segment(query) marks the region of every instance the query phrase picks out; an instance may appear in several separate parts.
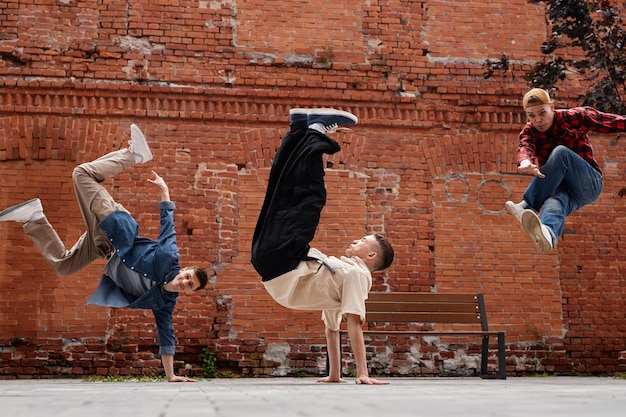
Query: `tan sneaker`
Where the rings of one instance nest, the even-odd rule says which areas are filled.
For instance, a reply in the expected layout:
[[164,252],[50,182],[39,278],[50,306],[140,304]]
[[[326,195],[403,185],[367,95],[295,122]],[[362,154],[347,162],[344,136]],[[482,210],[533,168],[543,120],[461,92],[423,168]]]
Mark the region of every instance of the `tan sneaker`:
[[534,211],[530,209],[526,209],[522,211],[521,222],[524,230],[535,244],[538,250],[542,253],[548,253],[553,249],[552,236],[547,226],[541,223],[540,219]]

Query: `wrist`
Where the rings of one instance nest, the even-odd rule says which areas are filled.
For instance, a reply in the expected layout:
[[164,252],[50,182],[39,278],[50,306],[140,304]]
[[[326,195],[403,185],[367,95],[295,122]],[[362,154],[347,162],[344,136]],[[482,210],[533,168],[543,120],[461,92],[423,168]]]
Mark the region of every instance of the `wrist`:
[[356,371],[357,377],[369,377],[369,373],[367,368],[365,366],[365,369],[359,369],[359,367],[357,367]]

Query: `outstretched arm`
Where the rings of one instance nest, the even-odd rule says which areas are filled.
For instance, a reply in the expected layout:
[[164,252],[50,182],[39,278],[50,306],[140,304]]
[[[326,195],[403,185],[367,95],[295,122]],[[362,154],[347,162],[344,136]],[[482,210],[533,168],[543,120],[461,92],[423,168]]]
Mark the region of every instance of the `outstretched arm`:
[[190,378],[182,376],[178,376],[174,373],[174,369],[173,365],[174,361],[174,355],[164,354],[161,357],[162,362],[166,375],[168,382],[197,382],[197,380]]
[[160,191],[160,197],[161,201],[170,201],[169,189],[166,183],[163,178],[158,175],[155,171],[152,171],[153,178],[148,178],[147,181],[151,183],[157,187]]
[[350,342],[356,365],[356,369],[357,375],[356,384],[374,384],[378,385],[383,384],[388,384],[388,382],[381,381],[369,377],[367,365],[365,344],[361,324],[360,315],[348,314],[347,321],[347,326]]

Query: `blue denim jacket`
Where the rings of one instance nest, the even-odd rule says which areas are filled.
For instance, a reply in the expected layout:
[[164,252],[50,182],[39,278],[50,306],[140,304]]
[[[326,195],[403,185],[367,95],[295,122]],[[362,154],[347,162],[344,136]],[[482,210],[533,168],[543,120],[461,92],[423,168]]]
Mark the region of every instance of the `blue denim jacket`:
[[179,293],[164,290],[162,285],[172,280],[180,271],[179,260],[180,256],[176,244],[176,236],[173,220],[174,203],[170,201],[161,201],[159,205],[160,213],[160,233],[157,241],[139,236],[139,226],[129,213],[122,211],[113,212],[102,221],[99,226],[107,237],[125,266],[147,278],[156,281],[161,285],[156,285],[140,297],[133,296],[116,285],[114,281],[107,276],[103,275],[97,288],[86,303],[110,307],[122,307],[152,310],[157,325],[159,348],[159,354],[175,354],[175,340],[172,322],[173,312]]

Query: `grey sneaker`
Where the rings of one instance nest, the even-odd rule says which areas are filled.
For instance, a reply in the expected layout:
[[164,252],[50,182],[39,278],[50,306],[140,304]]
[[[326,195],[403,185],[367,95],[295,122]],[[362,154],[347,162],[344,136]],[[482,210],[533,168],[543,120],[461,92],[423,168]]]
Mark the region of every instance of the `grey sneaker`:
[[307,122],[309,126],[319,122],[324,128],[327,133],[332,133],[341,127],[348,126],[353,126],[357,124],[358,120],[354,114],[344,111],[332,109],[309,109]]
[[517,221],[521,223],[521,218],[524,208],[522,208],[520,204],[517,204],[511,201],[508,201],[505,203],[505,207],[509,213],[515,217]]
[[538,250],[542,253],[549,253],[553,248],[552,235],[548,227],[541,223],[540,219],[534,211],[530,209],[525,209],[522,213],[521,218],[522,228],[535,244]]
[[0,212],[0,221],[13,221],[25,223],[29,221],[33,215],[38,212],[43,212],[43,208],[41,202],[39,198],[35,198],[13,206],[6,209]]
[[145,137],[142,131],[133,123],[130,128],[131,130],[131,139],[129,142],[130,146],[129,148],[130,152],[137,156],[139,156],[141,160],[139,163],[146,163],[154,158],[148,145]]

